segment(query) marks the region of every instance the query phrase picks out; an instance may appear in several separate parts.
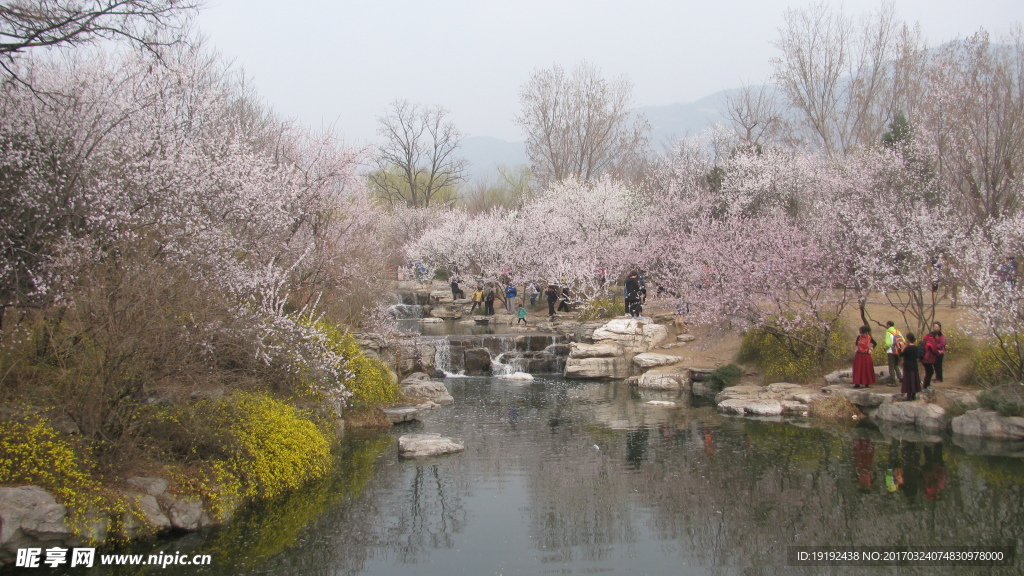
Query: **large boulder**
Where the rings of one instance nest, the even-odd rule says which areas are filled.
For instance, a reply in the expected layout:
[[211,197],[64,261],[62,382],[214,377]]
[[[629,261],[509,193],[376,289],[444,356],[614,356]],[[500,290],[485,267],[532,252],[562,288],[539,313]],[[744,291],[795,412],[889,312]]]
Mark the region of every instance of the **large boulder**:
[[463,451],[466,446],[449,438],[432,433],[402,435],[398,440],[398,448],[399,456],[407,458],[415,458],[441,455]]
[[777,416],[783,414],[784,409],[781,401],[773,399],[743,398],[730,398],[719,403],[717,407],[719,411],[728,414],[766,416]]
[[419,417],[420,408],[412,406],[395,406],[393,407],[383,408],[382,411],[391,424],[396,424],[417,421]]
[[463,315],[464,309],[462,305],[457,303],[453,304],[449,303],[450,304],[439,305],[432,307],[428,314],[433,318],[448,319],[460,319]]
[[20,487],[0,487],[0,562],[6,563],[13,559],[19,548],[34,547],[44,547],[64,542],[73,535],[66,521],[67,511],[53,496],[41,488],[34,486],[22,486]]
[[602,378],[623,379],[630,375],[631,369],[629,361],[622,357],[610,358],[570,358],[566,361],[564,377],[572,379],[595,379]]
[[948,426],[949,420],[944,409],[936,404],[932,404],[921,401],[914,401],[910,402],[892,402],[881,404],[871,417],[877,421],[900,425],[911,425],[934,430],[943,430]]
[[649,323],[648,321],[631,318],[617,318],[611,320],[593,332],[593,338],[594,342],[609,341],[614,342],[620,345],[626,353],[641,353],[651,349],[665,341],[669,336],[668,329],[661,325]]
[[209,526],[213,524],[205,512],[201,500],[194,497],[186,497],[178,498],[168,494],[164,494],[158,500],[173,528],[188,531],[193,531]]
[[607,341],[595,344],[578,343],[574,342],[569,344],[569,357],[574,359],[593,358],[604,358],[619,357],[623,356],[624,352],[623,348],[616,342]]
[[1024,440],[1024,417],[1006,417],[993,410],[977,409],[968,412],[951,420],[954,434],[966,436],[981,437],[997,440],[1016,441]]
[[489,351],[485,348],[472,348],[465,350],[464,356],[464,364],[465,374],[470,375],[491,375],[491,357]]
[[[841,384],[843,383],[852,384],[852,367],[838,370],[826,375],[824,379],[828,385]],[[888,366],[874,366],[876,378],[880,383],[884,378],[888,378]]]
[[680,370],[654,370],[646,372],[639,377],[637,381],[638,388],[654,390],[682,390],[689,391],[691,386],[691,382],[689,370],[684,369]]
[[161,509],[155,495],[135,492],[126,492],[125,497],[132,510],[123,514],[122,519],[123,536],[130,538],[147,535],[172,529],[172,524],[170,520]]
[[[449,405],[453,403],[454,399],[450,394],[444,383],[425,378],[425,374],[417,373],[402,381],[402,390],[405,395],[411,398],[419,398],[433,401],[441,405]],[[412,379],[412,376],[417,376],[417,374],[422,374],[423,378]]]
[[681,362],[682,357],[648,352],[647,352],[634,355],[632,362],[641,369],[646,369],[674,364]]

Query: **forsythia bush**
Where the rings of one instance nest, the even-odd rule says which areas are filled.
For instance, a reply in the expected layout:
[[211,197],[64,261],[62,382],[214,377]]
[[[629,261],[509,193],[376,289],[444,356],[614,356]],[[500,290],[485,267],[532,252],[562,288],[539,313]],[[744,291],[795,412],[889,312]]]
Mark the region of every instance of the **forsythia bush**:
[[0,421],[0,485],[35,485],[46,489],[58,497],[71,513],[73,530],[80,531],[88,511],[104,509],[104,503],[99,491],[99,484],[89,475],[89,467],[64,438],[42,418],[25,418]]
[[[793,341],[778,337],[763,329],[752,329],[744,334],[739,357],[740,361],[754,363],[762,370],[767,382],[807,382],[819,376],[833,366],[839,363],[839,359],[847,357],[852,349],[852,342],[845,339],[840,323],[836,321],[829,333],[824,356],[819,356],[816,351]],[[805,327],[793,335],[807,342],[819,342],[824,334],[819,328]]]
[[579,321],[590,321],[599,319],[612,318],[624,315],[625,311],[624,302],[613,295],[594,298],[583,303],[580,310]]
[[345,358],[345,364],[342,368],[353,375],[346,383],[347,390],[352,394],[348,401],[350,405],[357,407],[372,406],[396,402],[400,399],[400,391],[386,365],[379,359],[367,356],[360,348],[351,334],[345,333],[336,327],[321,322],[315,326],[326,336],[328,349]]
[[253,498],[268,499],[297,488],[309,481],[324,477],[330,470],[332,461],[330,436],[303,411],[265,394],[244,392],[218,399],[205,399],[154,413],[152,435],[164,434],[173,459],[183,463],[172,472],[176,480],[187,489],[208,501],[213,517],[222,518],[239,503]]

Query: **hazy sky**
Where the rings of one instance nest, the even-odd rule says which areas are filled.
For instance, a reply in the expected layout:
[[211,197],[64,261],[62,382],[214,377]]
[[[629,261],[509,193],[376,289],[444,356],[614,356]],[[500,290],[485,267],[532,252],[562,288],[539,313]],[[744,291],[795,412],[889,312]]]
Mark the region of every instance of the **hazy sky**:
[[[518,91],[532,70],[557,63],[568,69],[583,59],[596,65],[609,77],[625,74],[632,80],[637,106],[691,102],[719,90],[765,81],[771,73],[770,59],[777,54],[772,45],[787,7],[807,7],[807,2],[795,0],[368,0],[207,0],[197,23],[212,45],[249,74],[266,102],[282,115],[314,127],[333,124],[352,144],[375,137],[376,119],[394,99],[445,106],[460,129],[468,134],[518,140],[523,138],[512,117],[518,111]],[[907,22],[919,22],[929,45],[968,35],[983,27],[995,35],[1006,34],[1013,22],[1024,22],[1024,0],[895,0],[896,13]],[[845,12],[858,15],[878,8],[879,2],[845,1]]]

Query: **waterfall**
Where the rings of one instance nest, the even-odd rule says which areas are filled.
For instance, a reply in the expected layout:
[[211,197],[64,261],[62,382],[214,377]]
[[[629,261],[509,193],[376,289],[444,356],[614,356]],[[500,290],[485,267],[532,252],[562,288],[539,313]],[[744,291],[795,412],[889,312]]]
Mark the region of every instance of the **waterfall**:
[[451,344],[445,337],[435,341],[435,348],[434,367],[445,374],[445,377],[457,377],[464,376],[464,370],[458,371],[452,363],[451,352]]
[[491,368],[493,376],[506,376],[518,372],[526,372],[528,362],[517,352],[515,337],[496,337],[497,343],[497,350],[491,351]]

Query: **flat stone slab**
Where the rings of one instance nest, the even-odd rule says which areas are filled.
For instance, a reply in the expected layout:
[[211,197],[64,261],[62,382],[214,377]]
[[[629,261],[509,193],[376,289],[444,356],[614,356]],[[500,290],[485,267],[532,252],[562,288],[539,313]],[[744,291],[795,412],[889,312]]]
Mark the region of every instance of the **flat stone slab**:
[[682,361],[682,357],[677,356],[646,352],[638,354],[633,357],[633,363],[643,369],[669,365],[678,363]]
[[402,407],[383,408],[382,411],[392,424],[396,424],[404,422],[409,422],[418,420],[419,410],[418,408],[409,406],[404,406]]
[[569,346],[569,357],[574,359],[622,357],[624,353],[623,347],[614,342],[604,342],[596,344],[590,344],[573,342]]
[[830,385],[823,388],[822,392],[828,395],[840,395],[844,396],[853,404],[863,408],[874,408],[901,398],[902,396],[898,387],[874,386],[867,388],[855,389],[848,386],[840,385]]
[[435,433],[406,434],[398,438],[398,455],[405,458],[414,458],[435,456],[465,451],[465,445]]
[[591,379],[604,378],[621,379],[630,376],[630,364],[625,358],[616,357],[614,358],[569,358],[566,363],[564,377],[571,379]]

